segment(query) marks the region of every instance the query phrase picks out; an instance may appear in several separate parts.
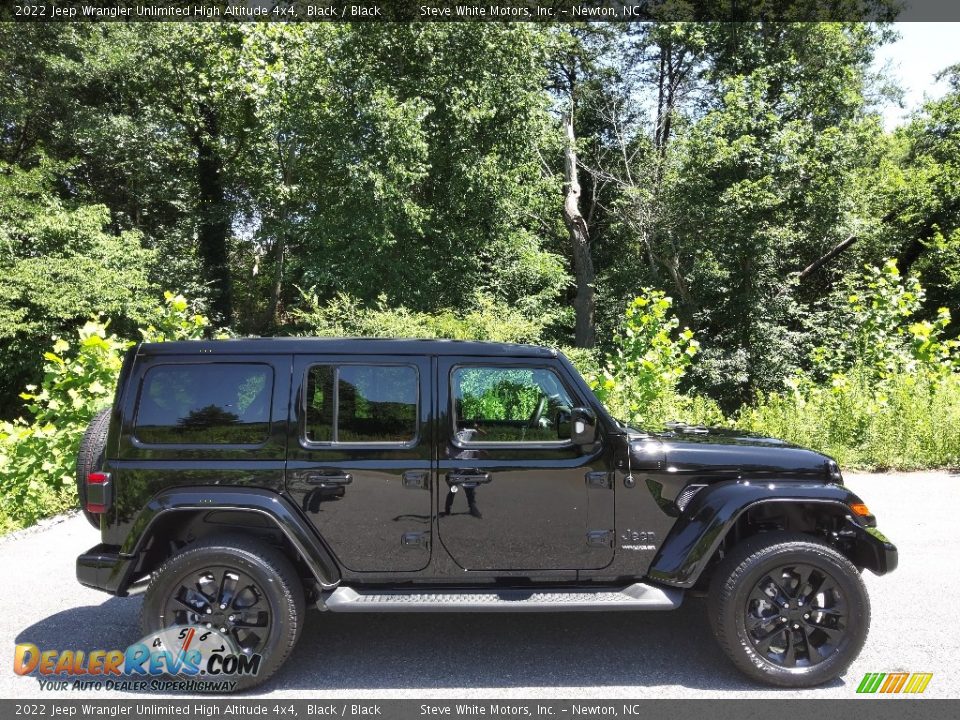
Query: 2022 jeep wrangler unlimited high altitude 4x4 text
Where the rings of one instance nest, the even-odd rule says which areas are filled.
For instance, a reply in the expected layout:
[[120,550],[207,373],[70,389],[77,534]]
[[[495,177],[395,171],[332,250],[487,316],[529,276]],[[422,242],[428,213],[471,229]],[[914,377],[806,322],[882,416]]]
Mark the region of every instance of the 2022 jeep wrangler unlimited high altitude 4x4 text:
[[810,686],[838,677],[858,655],[867,635],[871,611],[860,571],[883,574],[896,568],[897,552],[860,499],[843,486],[839,468],[831,458],[769,438],[681,425],[660,433],[632,429],[611,417],[564,355],[542,347],[457,341],[326,339],[252,339],[141,344],[127,353],[113,406],[94,419],[77,459],[79,488],[85,512],[101,533],[102,542],[76,560],[79,582],[119,596],[145,591],[141,623],[148,634],[183,624],[219,629],[240,652],[261,655],[260,674],[241,680],[240,688],[262,682],[280,667],[299,638],[307,602],[331,612],[496,611],[611,611],[675,609],[690,589],[708,590],[710,622],[719,644],[738,668],[755,679],[783,686]]

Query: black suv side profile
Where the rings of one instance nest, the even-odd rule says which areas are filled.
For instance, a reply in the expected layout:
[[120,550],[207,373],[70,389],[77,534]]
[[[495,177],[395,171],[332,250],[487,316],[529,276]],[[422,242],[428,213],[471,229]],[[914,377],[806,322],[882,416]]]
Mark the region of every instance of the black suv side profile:
[[78,457],[78,483],[84,511],[100,532],[102,542],[77,558],[77,577],[81,584],[121,596],[143,592],[142,623],[145,634],[183,626],[219,629],[242,653],[261,655],[260,673],[239,683],[242,688],[264,681],[282,665],[301,633],[308,604],[329,612],[670,611],[691,591],[707,592],[710,624],[721,647],[739,669],[756,680],[792,688],[820,684],[842,674],[865,643],[871,614],[861,571],[882,575],[897,567],[897,550],[876,528],[876,520],[858,496],[843,486],[840,469],[830,457],[777,440],[738,432],[676,425],[660,433],[631,428],[610,416],[569,361],[557,351],[543,347],[459,341],[289,338],[178,342],[136,345],[125,358],[113,405],[93,419]]

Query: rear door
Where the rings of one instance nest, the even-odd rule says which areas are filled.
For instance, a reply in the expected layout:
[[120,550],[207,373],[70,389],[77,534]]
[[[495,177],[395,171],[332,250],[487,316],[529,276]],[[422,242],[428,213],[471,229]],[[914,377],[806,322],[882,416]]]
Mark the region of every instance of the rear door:
[[290,437],[286,481],[287,490],[317,529],[345,569],[356,572],[416,571],[426,567],[430,558],[432,428],[430,359],[401,356],[373,356],[360,360],[318,355],[296,357],[294,364],[294,402],[292,430],[297,436]]
[[527,358],[489,360],[481,358],[440,358],[439,363],[440,406],[437,504],[440,541],[459,566],[470,571],[571,571],[602,568],[611,563],[614,506],[609,461],[599,441],[588,447],[575,446],[569,439],[569,411],[586,403],[558,365]]

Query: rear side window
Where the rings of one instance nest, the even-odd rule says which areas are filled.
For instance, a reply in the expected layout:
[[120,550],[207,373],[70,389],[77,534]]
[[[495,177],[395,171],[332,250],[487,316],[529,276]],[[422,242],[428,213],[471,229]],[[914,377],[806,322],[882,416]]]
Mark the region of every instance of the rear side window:
[[233,363],[159,365],[149,369],[145,374],[140,393],[134,435],[141,442],[150,444],[251,445],[264,443],[269,436],[271,403],[273,390],[273,370],[269,365]]
[[306,395],[305,438],[308,442],[319,443],[409,444],[415,441],[417,434],[418,400],[418,376],[416,368],[407,366],[349,365],[315,365],[308,370]]

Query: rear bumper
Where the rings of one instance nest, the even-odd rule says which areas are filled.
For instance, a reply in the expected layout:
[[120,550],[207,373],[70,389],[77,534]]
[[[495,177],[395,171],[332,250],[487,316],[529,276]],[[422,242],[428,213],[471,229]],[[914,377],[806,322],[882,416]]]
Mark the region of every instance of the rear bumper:
[[100,544],[92,548],[78,557],[76,563],[76,575],[78,580],[82,585],[116,595],[126,596],[126,584],[132,568],[133,559],[120,555],[117,546]]
[[869,569],[877,575],[884,575],[896,569],[898,565],[898,552],[896,546],[892,543],[878,530],[872,527],[858,527],[857,538],[856,564]]

